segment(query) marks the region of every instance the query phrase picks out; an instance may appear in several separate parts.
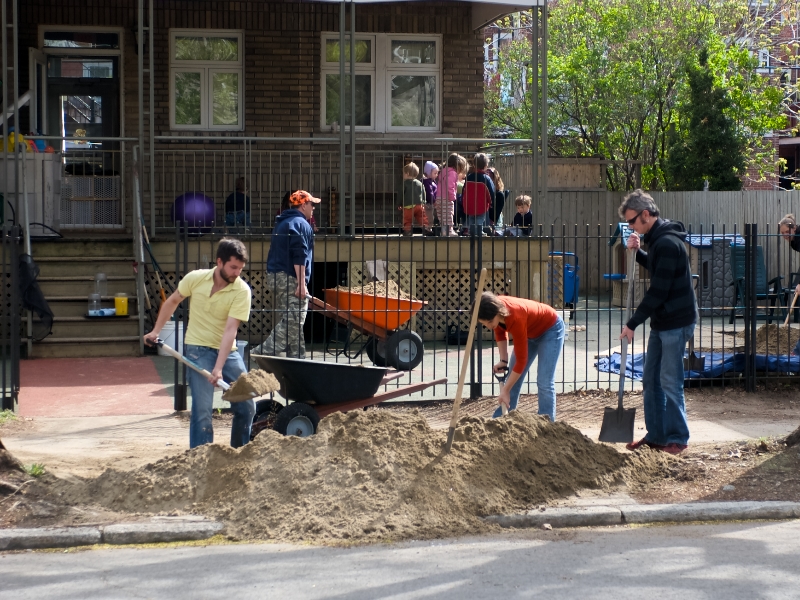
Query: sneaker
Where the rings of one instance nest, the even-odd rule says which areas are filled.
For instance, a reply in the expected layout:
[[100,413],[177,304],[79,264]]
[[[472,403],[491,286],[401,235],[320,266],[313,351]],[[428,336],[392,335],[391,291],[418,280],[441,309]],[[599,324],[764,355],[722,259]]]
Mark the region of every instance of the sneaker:
[[458,237],[459,235],[454,229],[450,229],[450,230],[446,235],[446,236],[453,237]]
[[673,455],[678,455],[687,448],[687,445],[680,444],[676,443],[671,443],[659,448],[661,451],[666,452]]
[[412,231],[403,231],[402,234],[402,236],[406,237],[410,237],[413,235]]
[[643,438],[638,441],[633,442],[626,444],[626,448],[632,451],[640,448],[644,446],[656,449],[661,449],[664,447],[650,442],[645,438]]

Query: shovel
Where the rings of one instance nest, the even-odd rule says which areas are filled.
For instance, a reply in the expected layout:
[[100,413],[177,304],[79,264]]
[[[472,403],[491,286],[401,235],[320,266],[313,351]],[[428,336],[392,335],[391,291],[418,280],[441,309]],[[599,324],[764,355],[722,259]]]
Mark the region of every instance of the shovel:
[[786,318],[783,325],[787,327],[798,297],[798,293],[796,288],[790,307],[787,312]]
[[[185,365],[208,378],[211,377],[211,373],[201,367],[166,344],[159,337],[155,345],[162,349],[169,355]],[[240,394],[230,393],[231,385],[227,383],[220,378],[215,385],[223,390],[223,399],[229,402],[242,402],[259,396],[254,393]],[[239,377],[244,377],[248,374],[244,373]]]
[[701,372],[705,370],[705,357],[696,355],[694,348],[694,335],[689,339],[688,346],[689,354],[687,358],[684,358],[684,371],[694,371]]
[[[633,441],[635,416],[636,408],[625,409],[623,405],[624,383],[627,359],[628,343],[627,338],[623,338],[621,347],[620,372],[618,395],[618,404],[616,408],[610,407],[605,408],[599,437],[600,441],[610,443],[629,443]],[[627,323],[630,319],[632,307],[636,269],[635,252],[631,251],[628,255],[628,287],[625,322]]]
[[[494,376],[500,384],[500,392],[503,388],[509,375],[509,368],[505,367],[501,373],[494,372]],[[505,404],[501,404],[501,411],[503,416],[506,416],[508,413],[508,407],[505,406]]]

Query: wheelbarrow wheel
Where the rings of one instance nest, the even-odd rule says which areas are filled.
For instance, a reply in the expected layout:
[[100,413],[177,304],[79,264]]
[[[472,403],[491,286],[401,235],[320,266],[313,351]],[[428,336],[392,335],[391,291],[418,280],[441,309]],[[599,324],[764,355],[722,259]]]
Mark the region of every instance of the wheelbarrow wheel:
[[401,370],[412,370],[422,362],[424,348],[421,337],[416,332],[409,330],[399,330],[390,335],[386,343],[386,358],[388,365]]
[[251,441],[262,431],[266,429],[273,429],[279,412],[285,407],[278,402],[273,400],[261,400],[256,403],[256,408],[252,423],[250,439]]
[[279,413],[275,421],[274,429],[279,433],[286,435],[294,435],[300,437],[309,437],[315,433],[320,419],[316,411],[309,405],[302,402],[296,402],[284,408]]
[[385,367],[388,365],[386,357],[386,342],[375,337],[371,337],[366,344],[366,354],[376,367]]

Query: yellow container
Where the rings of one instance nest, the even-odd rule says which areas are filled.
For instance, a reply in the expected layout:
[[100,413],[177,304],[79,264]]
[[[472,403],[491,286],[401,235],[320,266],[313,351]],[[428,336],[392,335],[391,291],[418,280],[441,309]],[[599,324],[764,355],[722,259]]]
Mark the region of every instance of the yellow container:
[[128,298],[126,294],[121,293],[116,294],[114,299],[115,303],[116,315],[119,316],[124,316],[128,315]]

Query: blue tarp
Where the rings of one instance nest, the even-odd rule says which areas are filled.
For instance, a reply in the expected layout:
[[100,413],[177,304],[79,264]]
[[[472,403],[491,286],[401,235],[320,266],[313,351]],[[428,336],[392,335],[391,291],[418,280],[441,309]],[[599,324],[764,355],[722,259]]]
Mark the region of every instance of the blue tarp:
[[[685,378],[712,378],[719,377],[726,372],[744,372],[746,355],[742,353],[697,353],[697,355],[706,358],[704,371],[685,371]],[[756,355],[755,366],[757,370],[787,373],[800,373],[800,356],[778,355]],[[638,381],[642,380],[645,353],[640,353],[627,356],[625,376]],[[614,353],[609,357],[599,358],[595,365],[599,372],[620,374],[620,353]]]

